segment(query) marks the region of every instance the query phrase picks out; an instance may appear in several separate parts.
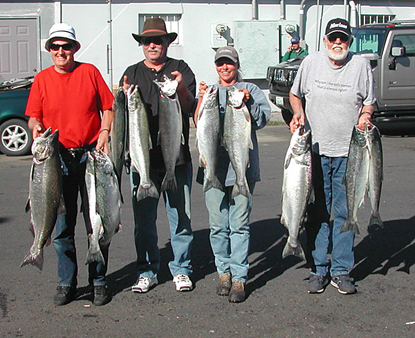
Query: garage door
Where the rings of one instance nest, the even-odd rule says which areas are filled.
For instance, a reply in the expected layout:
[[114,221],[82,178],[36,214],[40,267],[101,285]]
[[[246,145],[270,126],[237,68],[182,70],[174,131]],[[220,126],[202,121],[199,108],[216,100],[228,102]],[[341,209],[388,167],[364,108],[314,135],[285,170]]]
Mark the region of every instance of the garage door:
[[0,19],[0,82],[14,78],[28,77],[36,74],[38,65],[37,23],[37,18],[17,19],[11,19]]

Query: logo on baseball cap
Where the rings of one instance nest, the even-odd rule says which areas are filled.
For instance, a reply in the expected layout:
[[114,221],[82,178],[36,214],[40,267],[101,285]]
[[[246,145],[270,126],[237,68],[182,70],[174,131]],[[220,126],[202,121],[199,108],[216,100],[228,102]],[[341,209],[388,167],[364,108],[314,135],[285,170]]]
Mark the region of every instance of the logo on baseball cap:
[[291,44],[295,44],[299,43],[300,39],[299,37],[295,36],[291,38]]
[[340,18],[336,18],[329,21],[326,27],[325,35],[329,35],[335,32],[339,32],[349,36],[351,35],[351,28],[349,22],[345,20]]
[[225,47],[220,47],[216,52],[214,59],[215,62],[221,58],[225,58],[229,59],[235,63],[239,63],[239,59],[238,54],[235,48],[231,46],[223,46]]

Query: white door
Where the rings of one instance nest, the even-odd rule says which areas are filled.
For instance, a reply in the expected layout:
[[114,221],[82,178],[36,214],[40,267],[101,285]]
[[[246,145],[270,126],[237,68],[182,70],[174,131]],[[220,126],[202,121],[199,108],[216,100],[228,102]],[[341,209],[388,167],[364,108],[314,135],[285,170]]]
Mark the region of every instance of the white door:
[[38,65],[37,22],[37,18],[15,18],[17,19],[10,18],[6,19],[0,19],[0,82],[14,78],[21,78],[35,75],[37,71]]

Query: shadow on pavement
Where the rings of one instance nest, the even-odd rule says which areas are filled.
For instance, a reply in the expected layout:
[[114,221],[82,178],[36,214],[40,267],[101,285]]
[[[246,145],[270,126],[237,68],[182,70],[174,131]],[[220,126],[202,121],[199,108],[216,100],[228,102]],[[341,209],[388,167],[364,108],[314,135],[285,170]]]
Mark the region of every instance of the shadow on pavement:
[[[255,253],[259,253],[258,257],[250,261],[249,279],[247,288],[248,294],[263,287],[270,281],[283,274],[285,271],[302,262],[300,258],[293,256],[289,256],[282,260],[282,252],[287,240],[287,230],[280,222],[280,218],[257,221],[251,224],[251,255]],[[305,233],[303,230],[300,234],[300,242],[304,249],[306,248],[305,239]],[[306,262],[298,268],[307,267]]]
[[359,244],[355,246],[355,267],[351,273],[357,281],[362,280],[371,274],[379,274],[386,275],[390,268],[402,266],[397,270],[409,273],[410,268],[415,262],[415,245],[413,242],[415,238],[415,216],[409,219],[388,221],[384,223],[384,228],[369,229],[369,233]]

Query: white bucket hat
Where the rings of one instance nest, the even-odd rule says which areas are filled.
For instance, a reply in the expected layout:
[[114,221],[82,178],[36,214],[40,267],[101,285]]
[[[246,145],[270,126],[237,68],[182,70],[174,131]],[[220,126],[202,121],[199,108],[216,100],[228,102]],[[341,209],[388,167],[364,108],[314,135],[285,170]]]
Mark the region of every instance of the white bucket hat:
[[50,28],[49,33],[49,37],[45,44],[45,48],[49,51],[50,50],[51,40],[55,38],[62,38],[71,40],[75,42],[77,46],[76,51],[80,49],[81,45],[80,44],[76,39],[75,31],[73,27],[65,23],[56,23]]

